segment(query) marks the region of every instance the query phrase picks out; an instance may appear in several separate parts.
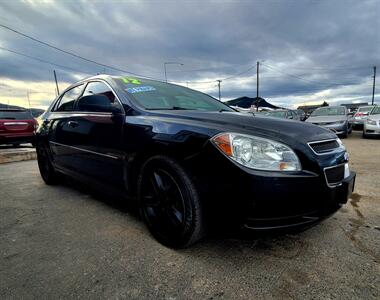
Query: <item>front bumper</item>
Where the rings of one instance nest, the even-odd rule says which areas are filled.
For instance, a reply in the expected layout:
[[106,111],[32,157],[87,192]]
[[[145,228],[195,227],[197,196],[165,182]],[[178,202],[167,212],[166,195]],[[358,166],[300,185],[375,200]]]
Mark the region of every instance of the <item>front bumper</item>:
[[[328,177],[326,171],[333,166],[338,167],[347,164],[347,156],[345,150],[326,155],[315,155],[310,149],[309,158],[300,157],[304,170],[295,172],[276,172],[252,170],[231,161],[222,155],[214,147],[209,151],[204,152],[198,160],[190,160],[188,166],[191,173],[196,174],[197,182],[206,211],[212,222],[217,220],[218,227],[227,227],[231,225],[259,231],[280,229],[307,226],[320,221],[337,211],[346,202],[354,186],[356,174],[345,169],[340,181],[329,181],[330,172]],[[311,159],[312,156],[317,158]]]
[[362,126],[365,122],[367,118],[354,118],[351,120],[351,124],[354,126]]
[[378,120],[377,125],[371,125],[367,123],[364,124],[363,130],[364,134],[369,135],[380,135],[380,120],[379,122]]
[[345,134],[347,130],[347,125],[345,124],[341,124],[343,125],[318,125],[320,126],[327,129],[331,130],[333,132],[338,135],[343,134]]
[[[354,189],[356,174],[355,172],[351,172],[349,176],[343,180],[340,184],[321,194],[317,197],[312,197],[312,193],[298,196],[298,201],[294,201],[297,197],[293,198],[293,201],[289,201],[286,208],[281,208],[281,212],[271,212],[272,216],[270,217],[262,217],[263,212],[255,211],[253,215],[247,216],[243,224],[243,228],[257,231],[280,230],[306,227],[317,223],[330,216],[338,210],[342,205],[346,203]],[[266,210],[268,210],[269,206],[279,208],[282,206],[275,202],[266,203]],[[296,204],[296,203],[303,200],[304,204]],[[305,201],[310,203],[305,205]],[[314,201],[309,201],[313,198]]]

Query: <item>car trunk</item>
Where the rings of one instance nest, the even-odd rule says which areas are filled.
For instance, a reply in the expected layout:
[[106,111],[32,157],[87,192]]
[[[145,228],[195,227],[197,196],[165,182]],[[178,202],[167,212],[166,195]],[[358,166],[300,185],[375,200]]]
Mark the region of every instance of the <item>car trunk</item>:
[[33,133],[35,124],[35,121],[32,119],[26,120],[22,120],[2,119],[4,120],[0,120],[0,130],[3,134],[7,134],[9,133],[11,135],[21,133]]

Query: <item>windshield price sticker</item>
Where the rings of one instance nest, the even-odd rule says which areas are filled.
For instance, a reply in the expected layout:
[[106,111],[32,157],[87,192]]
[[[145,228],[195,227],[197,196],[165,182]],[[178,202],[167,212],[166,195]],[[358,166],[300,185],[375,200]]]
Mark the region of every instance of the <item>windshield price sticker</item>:
[[126,91],[132,94],[135,93],[144,92],[155,91],[156,89],[154,87],[150,86],[139,86],[141,87],[137,87],[127,88]]
[[141,81],[137,79],[129,77],[125,77],[120,79],[126,84],[137,84],[137,85],[141,84]]

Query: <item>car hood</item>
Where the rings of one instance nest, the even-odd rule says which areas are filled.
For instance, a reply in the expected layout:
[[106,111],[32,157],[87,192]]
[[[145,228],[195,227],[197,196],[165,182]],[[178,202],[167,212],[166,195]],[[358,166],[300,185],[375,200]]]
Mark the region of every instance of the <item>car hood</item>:
[[343,121],[347,120],[347,116],[343,115],[334,115],[332,116],[316,116],[314,117],[312,116],[307,119],[306,122],[313,123],[317,123],[334,122]]
[[[213,112],[187,111],[160,111],[160,113],[152,113],[150,117],[146,116],[139,118],[144,119],[144,123],[151,123],[153,130],[161,131],[166,130],[168,131],[177,129],[183,131],[187,127],[191,130],[199,130],[211,136],[223,132],[232,132],[255,135],[269,138],[291,145],[313,141],[336,138],[336,135],[330,131],[315,125],[302,122],[278,118],[272,118],[257,116],[250,114],[234,112]],[[160,123],[166,122],[165,127]],[[183,126],[175,126],[179,123]]]

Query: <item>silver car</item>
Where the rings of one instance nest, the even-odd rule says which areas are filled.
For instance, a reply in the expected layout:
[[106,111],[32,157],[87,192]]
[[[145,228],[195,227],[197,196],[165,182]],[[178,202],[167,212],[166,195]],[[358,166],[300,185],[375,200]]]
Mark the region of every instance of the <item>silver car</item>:
[[380,136],[380,106],[375,106],[369,114],[368,117],[363,126],[363,137],[376,136]]
[[347,137],[350,132],[351,134],[352,126],[351,128],[350,117],[346,107],[342,106],[330,106],[326,107],[321,107],[313,111],[309,118],[305,121],[325,128],[330,130],[334,132],[338,135],[342,137]]
[[354,128],[359,127],[361,128],[365,122],[368,117],[369,112],[370,113],[374,106],[363,106],[359,107],[351,121],[352,125]]

